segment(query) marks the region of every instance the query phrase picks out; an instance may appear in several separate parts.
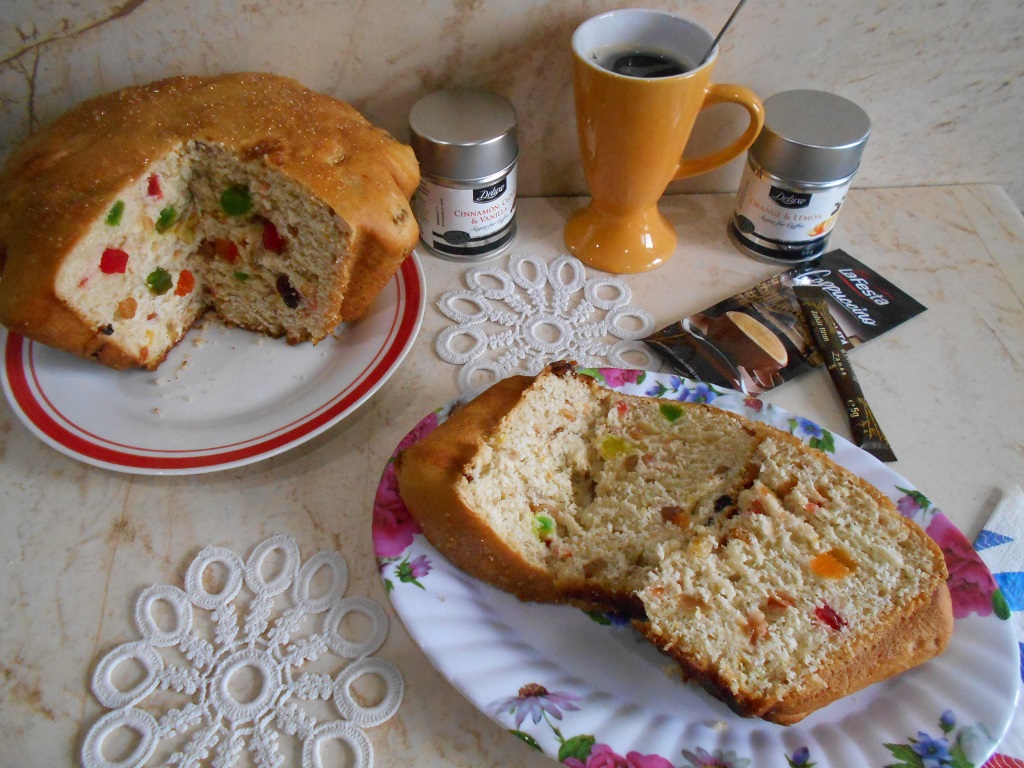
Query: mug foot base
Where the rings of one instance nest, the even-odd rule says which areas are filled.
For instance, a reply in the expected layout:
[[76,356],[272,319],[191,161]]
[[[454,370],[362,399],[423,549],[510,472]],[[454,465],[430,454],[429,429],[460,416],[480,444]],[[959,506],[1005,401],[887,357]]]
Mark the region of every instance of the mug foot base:
[[628,215],[613,214],[599,209],[592,203],[573,214],[565,225],[564,240],[570,252],[588,266],[610,273],[621,274],[644,272],[658,267],[674,254],[677,243],[677,235],[673,226],[655,207],[640,213]]

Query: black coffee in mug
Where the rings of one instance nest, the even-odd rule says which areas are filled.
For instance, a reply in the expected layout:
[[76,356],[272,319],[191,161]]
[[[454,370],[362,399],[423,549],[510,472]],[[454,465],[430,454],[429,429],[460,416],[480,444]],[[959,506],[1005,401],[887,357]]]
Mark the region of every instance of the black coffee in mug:
[[679,58],[662,52],[618,49],[614,51],[604,52],[595,57],[595,64],[616,74],[640,78],[657,78],[674,76],[683,74],[694,67]]

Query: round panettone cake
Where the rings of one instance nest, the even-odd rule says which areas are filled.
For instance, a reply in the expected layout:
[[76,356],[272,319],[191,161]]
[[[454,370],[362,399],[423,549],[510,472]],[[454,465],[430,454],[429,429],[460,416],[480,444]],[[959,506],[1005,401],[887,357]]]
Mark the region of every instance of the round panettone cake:
[[413,150],[372,125],[351,106],[284,77],[259,73],[241,73],[210,77],[176,77],[103,95],[85,102],[34,135],[12,153],[0,177],[0,323],[38,342],[117,368],[156,368],[199,317],[210,310],[226,323],[295,342],[324,340],[340,322],[358,319],[399,268],[418,240],[418,229],[408,203],[420,180]]

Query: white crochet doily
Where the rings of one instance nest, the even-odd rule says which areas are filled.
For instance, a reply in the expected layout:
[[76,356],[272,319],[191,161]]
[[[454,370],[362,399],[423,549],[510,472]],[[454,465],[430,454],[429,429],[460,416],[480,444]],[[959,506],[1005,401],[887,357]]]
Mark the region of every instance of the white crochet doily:
[[562,255],[548,265],[546,261],[533,255],[512,255],[505,270],[495,266],[477,266],[465,272],[466,289],[446,291],[438,300],[439,311],[456,323],[442,331],[435,342],[438,355],[447,362],[462,366],[458,380],[460,392],[470,394],[514,373],[535,375],[553,361],[571,360],[584,367],[640,368],[659,371],[662,362],[639,340],[655,331],[653,316],[646,311],[630,305],[631,291],[622,280],[609,276],[587,278],[584,264],[573,256]]
[[[404,692],[404,678],[393,664],[370,656],[384,643],[388,617],[374,600],[344,596],[349,576],[346,561],[335,551],[320,551],[302,564],[295,539],[279,534],[257,545],[246,560],[222,547],[203,548],[187,570],[184,588],[159,583],[144,590],[135,605],[135,622],[142,639],[117,646],[100,660],[92,676],[92,691],[101,704],[110,709],[86,733],[81,754],[84,768],[143,766],[157,753],[159,765],[281,768],[301,762],[302,768],[320,768],[327,748],[346,752],[351,766],[372,766],[373,755],[370,741],[362,729],[383,723],[397,711]],[[371,705],[352,687],[366,675],[380,680]],[[352,621],[363,623],[356,641],[346,636]],[[215,578],[219,589],[211,593],[207,585]]]

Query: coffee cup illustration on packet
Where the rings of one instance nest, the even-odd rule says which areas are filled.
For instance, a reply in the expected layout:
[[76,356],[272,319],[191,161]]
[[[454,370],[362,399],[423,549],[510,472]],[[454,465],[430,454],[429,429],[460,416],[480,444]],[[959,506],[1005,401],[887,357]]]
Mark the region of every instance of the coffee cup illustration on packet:
[[824,254],[812,263],[798,265],[699,312],[687,316],[643,339],[672,369],[689,378],[734,389],[755,396],[822,365],[824,361],[809,334],[793,288],[797,285],[816,285],[826,292],[830,313],[839,327],[844,349],[855,348],[923,312],[927,308],[872,269],[839,248]]

